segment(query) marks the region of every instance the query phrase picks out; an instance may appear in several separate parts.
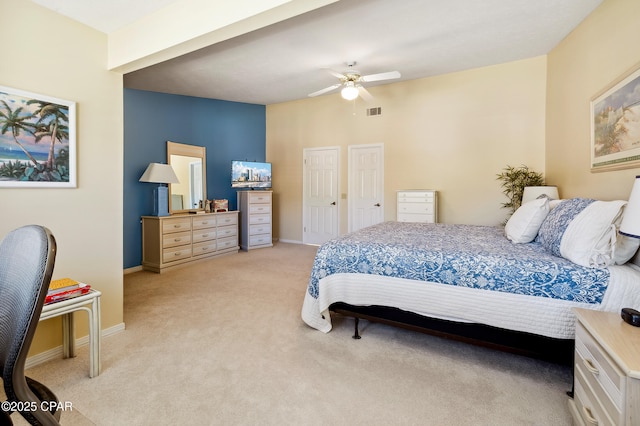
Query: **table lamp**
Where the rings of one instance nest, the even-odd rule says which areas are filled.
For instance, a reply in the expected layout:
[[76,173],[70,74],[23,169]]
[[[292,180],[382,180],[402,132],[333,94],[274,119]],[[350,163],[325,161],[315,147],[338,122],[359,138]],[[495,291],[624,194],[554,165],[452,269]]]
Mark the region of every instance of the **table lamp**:
[[521,204],[534,200],[538,198],[542,195],[545,195],[551,199],[559,199],[559,195],[558,190],[556,186],[528,186],[524,188],[523,193]]
[[634,184],[627,204],[625,208],[623,218],[619,229],[619,233],[625,236],[635,238],[640,238],[640,176],[636,176]]
[[159,184],[154,191],[154,197],[153,216],[169,216],[168,205],[168,188],[165,184],[174,183],[180,183],[170,164],[150,163],[149,165],[139,180],[141,182],[157,183]]

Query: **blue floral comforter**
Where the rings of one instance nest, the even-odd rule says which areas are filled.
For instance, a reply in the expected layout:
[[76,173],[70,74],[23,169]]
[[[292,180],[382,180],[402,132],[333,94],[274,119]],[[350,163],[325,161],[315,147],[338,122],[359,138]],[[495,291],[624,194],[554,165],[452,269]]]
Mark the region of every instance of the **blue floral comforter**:
[[505,237],[503,228],[486,226],[386,222],[346,235],[323,244],[318,250],[312,270],[308,288],[309,295],[317,300],[319,280],[331,274],[346,273],[372,274],[482,289],[594,304],[601,303],[609,280],[609,270],[583,267],[549,253],[537,242],[525,244],[513,244]]

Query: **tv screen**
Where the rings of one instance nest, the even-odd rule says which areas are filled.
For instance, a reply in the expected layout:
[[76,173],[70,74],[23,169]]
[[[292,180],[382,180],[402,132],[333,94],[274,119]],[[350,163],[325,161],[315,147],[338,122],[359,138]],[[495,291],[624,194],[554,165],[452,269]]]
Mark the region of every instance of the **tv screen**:
[[271,163],[264,162],[232,161],[232,188],[247,189],[267,189],[272,187],[272,182]]

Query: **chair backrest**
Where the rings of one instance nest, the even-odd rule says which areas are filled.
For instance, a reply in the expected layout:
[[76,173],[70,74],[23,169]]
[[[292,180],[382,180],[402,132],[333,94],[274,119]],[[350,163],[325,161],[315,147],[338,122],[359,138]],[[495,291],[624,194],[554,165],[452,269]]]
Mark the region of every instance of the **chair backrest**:
[[8,400],[15,400],[17,390],[19,394],[29,392],[24,373],[25,362],[40,316],[51,278],[55,262],[56,248],[55,238],[47,228],[35,225],[29,225],[17,229],[9,233],[0,243],[0,364],[5,392]]

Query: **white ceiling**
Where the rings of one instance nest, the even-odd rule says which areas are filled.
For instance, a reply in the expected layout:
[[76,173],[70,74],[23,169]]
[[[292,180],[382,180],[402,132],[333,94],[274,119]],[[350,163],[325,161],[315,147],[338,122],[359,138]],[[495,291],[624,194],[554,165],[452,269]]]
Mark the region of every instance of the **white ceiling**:
[[[270,104],[305,98],[308,94],[338,82],[325,68],[346,71],[346,62],[357,61],[355,68],[364,75],[396,70],[402,74],[400,81],[432,76],[538,56],[548,53],[604,0],[343,0],[311,12],[162,63],[124,75],[124,85],[128,88],[259,104]],[[173,2],[168,0],[31,0],[104,32],[109,33]]]

